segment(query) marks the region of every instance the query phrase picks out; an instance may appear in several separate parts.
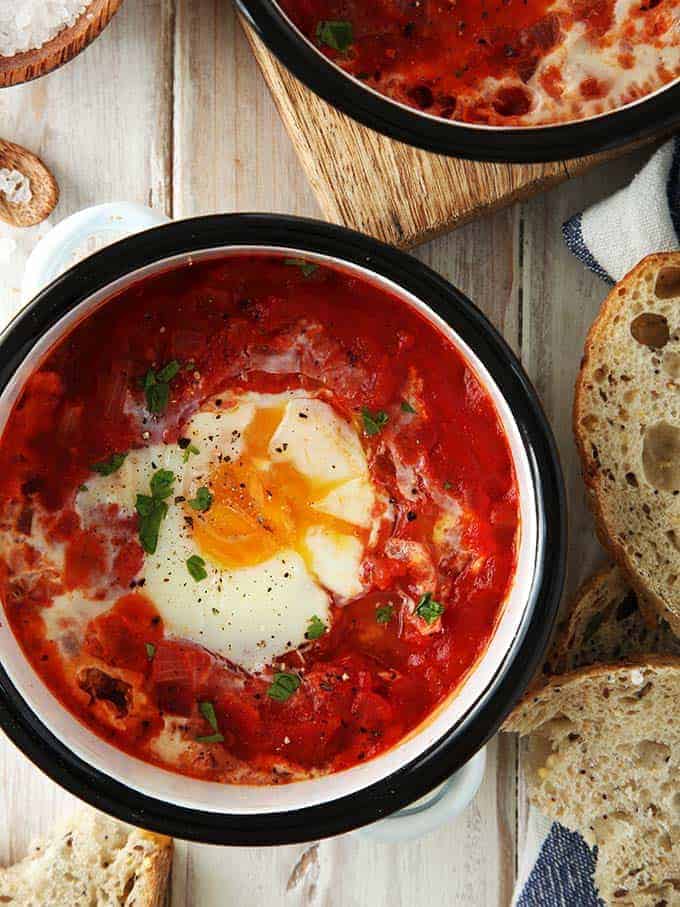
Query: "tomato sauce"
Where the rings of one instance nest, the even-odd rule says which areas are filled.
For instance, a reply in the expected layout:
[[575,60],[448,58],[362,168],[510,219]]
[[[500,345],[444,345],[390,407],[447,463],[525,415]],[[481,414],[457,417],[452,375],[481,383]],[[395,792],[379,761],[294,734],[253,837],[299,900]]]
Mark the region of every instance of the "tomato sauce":
[[[508,443],[491,399],[452,342],[416,310],[382,288],[343,270],[257,254],[241,254],[173,269],[125,289],[78,323],[47,355],[25,384],[5,428],[0,446],[0,590],[8,620],[30,663],[58,699],[92,730],[129,754],[191,776],[227,782],[276,783],[353,766],[386,751],[422,722],[469,674],[489,644],[513,579],[519,533],[518,491]],[[250,391],[270,393],[299,388],[332,395],[333,405],[360,433],[374,487],[389,501],[391,516],[364,553],[364,593],[348,602],[333,598],[327,631],[281,654],[273,666],[253,674],[199,644],[166,632],[162,602],[151,600],[139,578],[145,556],[137,514],[114,503],[102,505],[97,524],[84,527],[75,504],[79,490],[114,452],[179,442],[186,420],[216,393]],[[143,385],[145,373],[173,360],[179,363],[163,413],[150,413]],[[441,541],[436,528],[442,512],[458,514],[454,534]],[[280,697],[270,695],[276,672],[293,677],[297,686]],[[386,416],[376,431],[363,420],[367,412]],[[175,747],[167,748],[164,736],[171,724]],[[74,593],[80,605],[57,605]]]
[[[678,48],[672,34],[674,0],[660,0],[652,4],[632,1],[623,23],[615,21],[616,0],[424,0],[415,3],[401,0],[280,0],[280,5],[296,25],[325,55],[358,79],[392,99],[438,117],[482,124],[513,126],[575,119],[593,112],[583,104],[593,98],[589,80],[602,71],[597,58],[616,69],[616,53],[611,59],[606,55],[610,46],[619,45],[621,54],[642,43]],[[571,31],[586,37],[595,66],[583,61],[580,48],[575,63],[559,52]],[[640,73],[621,94],[614,78],[605,81],[599,98],[611,94],[611,108],[620,105],[636,83],[643,86],[649,76]],[[669,79],[670,73],[655,72],[652,77],[658,85]],[[674,72],[680,72],[676,54]]]

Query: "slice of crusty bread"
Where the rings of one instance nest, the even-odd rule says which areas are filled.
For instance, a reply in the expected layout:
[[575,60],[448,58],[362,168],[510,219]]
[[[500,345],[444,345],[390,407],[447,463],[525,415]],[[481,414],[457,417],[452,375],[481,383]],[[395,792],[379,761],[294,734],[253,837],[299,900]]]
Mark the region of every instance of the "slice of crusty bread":
[[654,255],[645,259],[611,291],[589,333],[575,395],[574,430],[582,460],[584,476],[599,535],[638,592],[662,613],[680,636],[680,252]]
[[559,628],[544,665],[544,675],[563,674],[598,662],[606,664],[629,658],[638,658],[646,654],[668,654],[680,657],[680,642],[666,621],[648,608],[631,588],[617,566],[611,565],[602,569],[582,585],[576,595],[568,615]]
[[680,724],[672,719],[680,699],[680,659],[660,656],[613,666],[595,665],[554,679],[521,702],[506,723],[506,729],[529,735],[527,771],[531,800],[544,814],[583,834],[588,843],[598,847],[595,883],[606,904],[630,907],[671,907],[680,903]]
[[48,839],[35,843],[24,860],[0,871],[0,904],[16,907],[161,907],[165,902],[173,851],[172,839],[127,826],[92,810],[84,810],[56,829]]

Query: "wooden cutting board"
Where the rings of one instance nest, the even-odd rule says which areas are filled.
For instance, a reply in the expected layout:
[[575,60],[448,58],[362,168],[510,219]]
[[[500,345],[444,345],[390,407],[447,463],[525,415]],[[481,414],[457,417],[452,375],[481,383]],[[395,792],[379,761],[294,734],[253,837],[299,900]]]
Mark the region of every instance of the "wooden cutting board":
[[563,162],[529,165],[515,165],[474,162],[424,152],[378,134],[340,113],[305,87],[281,65],[242,19],[244,29],[324,214],[329,221],[349,226],[397,246],[412,247],[450,230],[482,214],[529,196],[568,179],[606,159],[630,149]]

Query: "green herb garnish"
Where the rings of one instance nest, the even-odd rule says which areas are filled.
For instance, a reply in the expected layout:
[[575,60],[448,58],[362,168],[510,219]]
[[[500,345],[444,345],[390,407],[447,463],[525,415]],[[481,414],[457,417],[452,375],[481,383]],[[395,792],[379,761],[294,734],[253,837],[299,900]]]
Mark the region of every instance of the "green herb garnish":
[[324,622],[316,615],[315,615],[310,618],[308,625],[308,628],[305,634],[305,638],[309,640],[314,640],[318,639],[325,634],[327,628]]
[[188,570],[193,579],[197,582],[206,578],[208,574],[205,568],[205,560],[197,555],[193,555],[187,559],[186,564]]
[[274,679],[267,691],[267,695],[274,700],[281,702],[285,702],[297,691],[301,684],[300,678],[297,674],[286,672],[274,673]]
[[209,701],[199,702],[199,710],[204,719],[208,722],[215,733],[196,737],[196,742],[207,743],[211,743],[224,742],[224,736],[219,732],[217,719],[213,703]]
[[371,413],[368,408],[363,407],[361,411],[365,433],[369,436],[373,436],[379,433],[389,420],[388,414],[382,410]]
[[201,714],[210,725],[213,731],[217,732],[219,729],[216,715],[213,703],[209,701],[199,702],[199,710]]
[[449,490],[453,487],[451,482],[449,481],[445,481],[443,486],[445,490]]
[[139,517],[139,536],[142,547],[146,553],[153,554],[157,548],[160,525],[167,513],[168,508],[165,502],[146,495],[137,494],[135,507]]
[[109,459],[92,464],[91,469],[96,472],[104,476],[108,476],[115,473],[121,468],[128,454],[127,452],[123,453],[113,453]]
[[156,372],[150,368],[142,380],[142,385],[145,392],[147,407],[151,413],[160,414],[166,410],[169,401],[170,383],[180,370],[181,366],[177,360],[172,360]]
[[183,451],[183,456],[182,458],[184,463],[187,463],[191,455],[196,455],[200,453],[199,449],[195,445],[191,444]]
[[156,647],[154,644],[146,642],[145,645],[148,659],[151,660],[154,658],[156,651]]
[[434,600],[432,594],[429,592],[423,595],[415,609],[415,613],[429,624],[433,623],[443,614],[445,610],[444,606]]
[[391,605],[377,607],[375,614],[375,619],[378,624],[388,624],[392,618],[394,609]]
[[220,733],[215,733],[211,735],[201,736],[196,737],[196,742],[210,744],[215,743],[224,742],[224,736]]
[[417,412],[413,406],[406,400],[402,400],[401,405],[401,410],[407,413],[414,414]]
[[309,277],[318,269],[318,265],[301,258],[289,258],[284,260],[285,265],[299,268],[305,278]]
[[189,500],[189,506],[196,511],[205,512],[209,509],[213,501],[213,496],[207,487],[203,486],[198,489],[195,498]]
[[317,24],[316,35],[318,41],[338,51],[343,52],[347,50],[353,43],[353,27],[351,22],[343,20],[322,20]]
[[152,554],[156,551],[160,526],[168,511],[168,506],[165,499],[173,494],[174,473],[170,470],[160,469],[155,472],[150,483],[151,495],[137,494],[135,508],[139,517],[138,524],[139,538],[145,552]]
[[163,469],[158,469],[153,475],[150,484],[152,495],[155,498],[162,500],[171,496],[173,492],[173,487],[175,479],[175,475],[171,470]]

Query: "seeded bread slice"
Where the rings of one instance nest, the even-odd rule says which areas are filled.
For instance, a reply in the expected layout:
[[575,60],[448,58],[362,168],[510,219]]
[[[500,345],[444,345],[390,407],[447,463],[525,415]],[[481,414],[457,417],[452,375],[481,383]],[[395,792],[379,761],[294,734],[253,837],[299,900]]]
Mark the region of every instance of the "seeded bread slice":
[[666,618],[680,636],[680,252],[649,256],[612,290],[590,332],[575,392],[574,427],[588,493],[600,536],[636,590]]
[[172,859],[172,839],[127,826],[94,811],[88,810],[79,813],[53,832],[51,837],[33,845],[28,856],[20,862],[0,871],[0,904],[12,907],[164,907]]
[[680,790],[677,779],[680,768],[680,724],[672,719],[680,699],[680,660],[662,656],[615,666],[594,665],[553,679],[544,687],[524,699],[507,720],[506,729],[529,735],[527,770],[531,800],[545,815],[581,833],[589,844],[598,846],[595,882],[604,903],[621,907],[671,907],[680,904]]
[[588,580],[578,591],[569,614],[560,626],[544,666],[544,675],[559,675],[596,663],[610,664],[628,658],[638,658],[646,654],[668,654],[680,657],[680,641],[671,630],[667,622],[654,612],[648,616],[649,610],[631,588],[617,566],[611,565],[601,570]]

